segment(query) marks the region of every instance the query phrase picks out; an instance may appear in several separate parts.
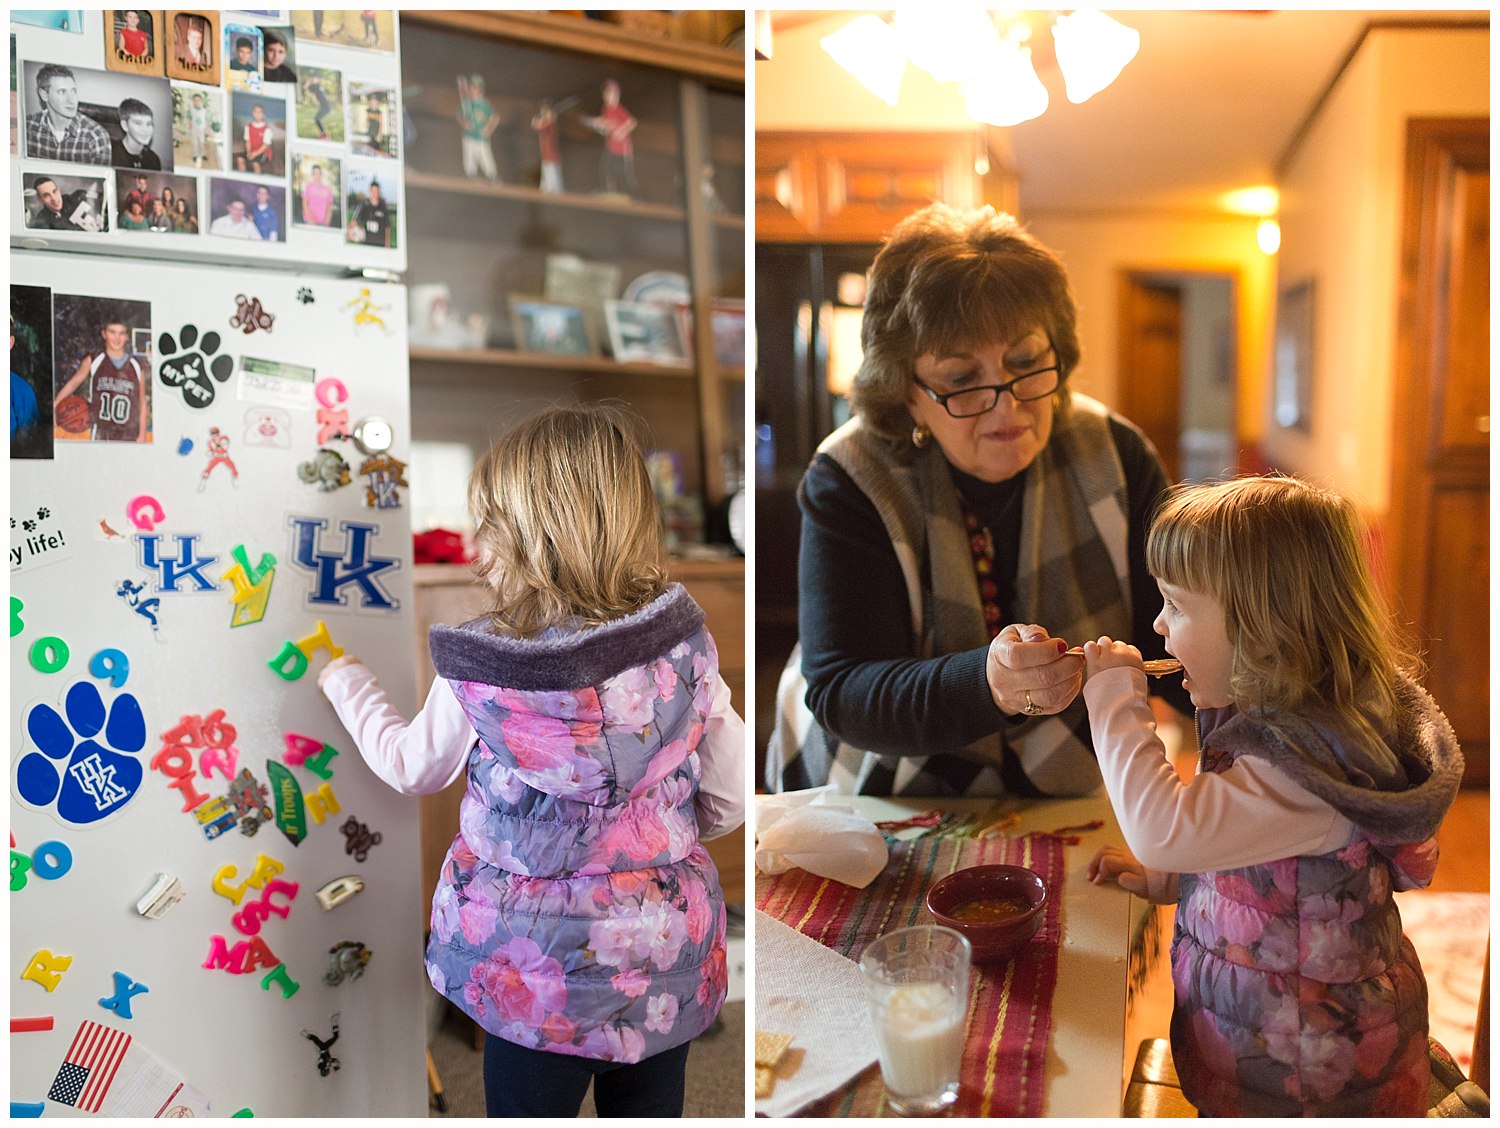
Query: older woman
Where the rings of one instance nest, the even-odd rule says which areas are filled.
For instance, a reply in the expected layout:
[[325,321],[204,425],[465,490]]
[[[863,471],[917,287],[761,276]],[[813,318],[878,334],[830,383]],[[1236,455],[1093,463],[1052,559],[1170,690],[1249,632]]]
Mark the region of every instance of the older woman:
[[[1079,692],[1084,662],[1068,646],[1106,634],[1135,642],[1148,657],[1165,653],[1150,626],[1162,601],[1144,562],[1145,529],[1166,478],[1154,450],[1136,427],[1066,385],[1079,359],[1075,308],[1061,262],[1007,215],[933,205],[898,223],[871,268],[863,327],[864,360],[851,395],[855,417],[823,441],[801,484],[800,644],[784,679],[767,772],[772,789],[804,787],[832,780],[847,790],[880,795],[1085,794],[1101,783]],[[1173,684],[1161,691],[1185,712],[1187,695]],[[796,707],[804,678],[806,711]]]

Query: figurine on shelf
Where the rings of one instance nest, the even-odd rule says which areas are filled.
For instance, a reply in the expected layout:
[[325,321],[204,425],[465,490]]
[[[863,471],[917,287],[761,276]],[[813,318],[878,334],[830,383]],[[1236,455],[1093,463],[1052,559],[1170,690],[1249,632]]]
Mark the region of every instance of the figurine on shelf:
[[547,193],[561,193],[563,189],[557,116],[557,109],[545,98],[531,121],[531,127],[537,133],[541,156],[540,191]]
[[700,183],[704,204],[709,212],[715,214],[724,214],[725,209],[718,195],[714,182],[715,169],[712,162],[708,161],[703,164]]
[[603,107],[599,115],[582,119],[584,125],[605,137],[602,164],[603,192],[613,195],[632,195],[636,189],[633,167],[633,145],[631,135],[638,122],[621,103],[619,83],[613,79],[606,79],[602,87]]
[[476,178],[482,170],[485,177],[492,183],[499,180],[492,148],[491,137],[500,123],[492,104],[485,95],[485,80],[477,73],[466,78],[461,75],[457,77],[459,99],[458,118],[462,135],[462,157],[464,173],[468,178]]

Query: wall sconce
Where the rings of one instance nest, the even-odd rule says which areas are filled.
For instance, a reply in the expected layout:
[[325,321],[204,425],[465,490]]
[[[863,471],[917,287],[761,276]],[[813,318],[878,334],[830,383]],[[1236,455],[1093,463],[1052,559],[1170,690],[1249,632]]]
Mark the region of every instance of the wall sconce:
[[1281,241],[1281,233],[1279,224],[1275,219],[1267,217],[1261,220],[1257,227],[1256,237],[1259,248],[1263,253],[1269,256],[1278,253]]
[[1279,209],[1279,192],[1275,187],[1266,184],[1229,191],[1220,197],[1221,206],[1228,212],[1260,218],[1256,233],[1257,243],[1261,251],[1268,256],[1276,254],[1280,247],[1281,235],[1279,224],[1274,217]]

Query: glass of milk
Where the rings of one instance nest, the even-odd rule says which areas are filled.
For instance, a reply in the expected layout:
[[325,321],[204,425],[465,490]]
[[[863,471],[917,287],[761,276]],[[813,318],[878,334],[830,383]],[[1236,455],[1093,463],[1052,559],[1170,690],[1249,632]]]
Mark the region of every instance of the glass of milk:
[[935,925],[910,927],[883,935],[866,947],[859,962],[875,1033],[882,1076],[890,1106],[902,1116],[931,1116],[956,1102],[967,1012],[971,949],[969,941],[955,930]]

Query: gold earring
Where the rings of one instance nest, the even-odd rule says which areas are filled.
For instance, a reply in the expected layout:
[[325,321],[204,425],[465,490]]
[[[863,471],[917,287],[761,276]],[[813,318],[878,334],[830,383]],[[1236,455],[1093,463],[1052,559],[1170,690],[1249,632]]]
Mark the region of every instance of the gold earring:
[[932,437],[932,433],[929,427],[925,424],[919,423],[913,427],[911,434],[911,441],[914,447],[921,449],[926,447]]

